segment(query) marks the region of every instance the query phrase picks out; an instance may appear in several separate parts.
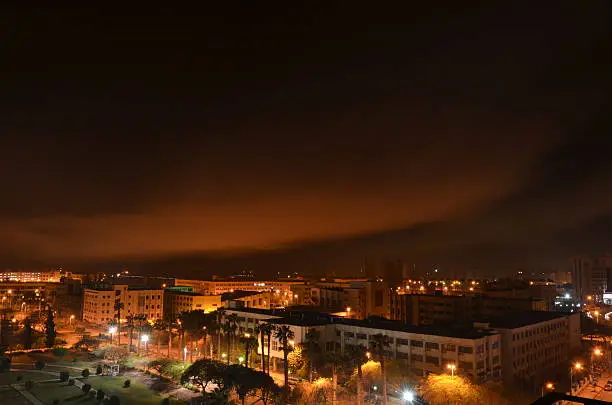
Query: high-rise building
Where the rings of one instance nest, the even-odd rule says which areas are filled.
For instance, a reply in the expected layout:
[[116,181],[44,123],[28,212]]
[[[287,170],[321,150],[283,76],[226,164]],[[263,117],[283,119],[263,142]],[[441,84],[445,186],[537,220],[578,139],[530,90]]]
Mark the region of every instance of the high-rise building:
[[609,280],[608,274],[612,272],[612,254],[608,253],[598,258],[594,259],[587,257],[575,257],[571,259],[571,266],[572,280],[576,297],[584,301],[587,296],[592,296],[598,301],[602,299],[604,292],[608,290]]

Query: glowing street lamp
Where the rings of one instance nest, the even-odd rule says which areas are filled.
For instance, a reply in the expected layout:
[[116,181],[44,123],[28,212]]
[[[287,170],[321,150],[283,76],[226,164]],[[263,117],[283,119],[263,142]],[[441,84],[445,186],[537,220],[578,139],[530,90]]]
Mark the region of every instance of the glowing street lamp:
[[542,398],[544,395],[544,391],[545,389],[548,391],[553,391],[554,389],[555,388],[553,383],[551,382],[547,382],[541,389],[541,394]]
[[599,322],[599,318],[600,312],[596,310],[596,311],[593,312],[594,316],[595,314],[596,320],[597,325]]
[[69,320],[69,325],[72,325],[72,321],[75,319],[75,315],[70,315]]
[[111,326],[108,331],[110,335],[110,339],[111,345],[113,342],[113,336],[117,331],[117,327],[113,326]]
[[221,356],[224,360],[227,356],[227,354],[226,353],[222,353]]
[[183,353],[184,357],[183,355],[184,359],[182,360],[186,361],[187,355],[187,349],[186,345],[183,349]]
[[371,351],[370,353],[369,351],[365,353],[366,356],[369,360],[371,357]]
[[239,363],[242,364],[243,364],[243,363],[245,360],[246,359],[242,356],[239,356],[238,359]]
[[350,318],[351,316],[351,307],[350,306],[346,307],[346,309],[347,317]]
[[447,364],[447,370],[448,368],[451,372],[451,376],[455,377],[454,376],[454,372],[456,368],[456,365],[454,364],[449,364],[451,363]]
[[579,371],[582,370],[583,366],[581,363],[577,362],[570,368],[570,393],[572,392],[573,388],[573,377],[574,373]]
[[404,391],[402,395],[402,397],[403,401],[407,403],[411,403],[414,401],[415,397],[414,393],[411,391]]
[[141,338],[141,342],[143,342],[145,346],[145,353],[149,354],[148,353],[148,347],[149,335],[142,335]]

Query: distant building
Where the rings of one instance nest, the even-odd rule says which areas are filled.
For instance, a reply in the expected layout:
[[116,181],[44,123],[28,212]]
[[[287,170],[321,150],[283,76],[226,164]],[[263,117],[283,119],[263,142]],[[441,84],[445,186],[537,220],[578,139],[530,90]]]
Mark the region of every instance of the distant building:
[[0,282],[60,282],[62,277],[70,277],[72,273],[60,270],[42,271],[8,271],[0,272]]
[[270,309],[274,308],[285,307],[277,297],[275,292],[267,291],[260,292],[256,291],[233,291],[235,292],[226,293],[221,295],[221,300],[225,308],[247,308]]
[[164,290],[163,299],[164,318],[173,321],[183,312],[201,310],[207,313],[212,312],[222,307],[223,303],[221,299],[221,295],[203,295],[193,291],[188,287],[169,287]]
[[519,311],[544,311],[548,309],[547,304],[543,299],[534,298],[491,297],[480,295],[454,295],[432,294],[400,294],[394,291],[389,294],[389,309],[390,319],[397,320],[412,325],[460,323],[468,323],[476,319],[483,317],[500,316]]
[[219,295],[225,293],[237,291],[273,291],[288,297],[291,292],[291,286],[297,284],[303,284],[303,281],[293,280],[289,281],[245,280],[205,280],[183,279],[175,279],[175,286],[188,286],[193,288],[193,291],[201,293],[205,295]]
[[149,320],[161,319],[164,313],[163,306],[163,290],[159,289],[153,289],[149,287],[121,285],[107,285],[90,286],[84,290],[83,301],[83,320],[94,324],[103,325],[116,321],[116,315],[115,304],[118,302],[123,304],[123,308],[121,311],[121,322],[125,322],[128,316],[135,315],[143,315]]
[[376,279],[358,278],[333,278],[300,285],[295,285],[291,287],[294,305],[308,305],[326,312],[345,312],[348,318],[362,319],[372,316],[389,317],[388,306],[389,293],[388,283],[380,278]]
[[607,291],[609,283],[609,275],[612,275],[612,254],[609,253],[598,258],[594,259],[587,257],[575,257],[571,259],[571,271],[573,284],[576,295],[584,302],[587,296],[592,296],[596,301],[601,301],[603,297],[603,293]]

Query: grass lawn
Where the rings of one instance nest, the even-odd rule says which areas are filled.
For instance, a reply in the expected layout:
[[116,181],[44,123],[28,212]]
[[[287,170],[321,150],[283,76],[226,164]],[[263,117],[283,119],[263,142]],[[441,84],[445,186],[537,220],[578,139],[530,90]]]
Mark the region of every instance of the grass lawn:
[[31,393],[46,405],[53,405],[53,400],[57,399],[60,400],[60,404],[82,404],[86,403],[94,404],[98,402],[95,399],[85,396],[82,390],[74,386],[70,386],[65,382],[42,382],[36,383],[31,391]]
[[[36,381],[53,379],[54,377],[48,374],[35,372],[4,372],[0,374],[0,385],[6,385],[18,383],[25,383],[26,380]],[[22,376],[22,381],[17,381],[17,376]]]
[[92,388],[97,389],[101,389],[108,395],[115,395],[120,398],[121,404],[148,405],[160,405],[164,397],[156,393],[144,385],[133,380],[131,380],[131,385],[128,389],[123,387],[126,378],[122,377],[115,377],[105,376],[103,377],[91,377],[87,379],[87,383],[91,384]]
[[17,391],[10,387],[0,387],[0,404],[5,405],[30,405],[30,403],[22,396]]

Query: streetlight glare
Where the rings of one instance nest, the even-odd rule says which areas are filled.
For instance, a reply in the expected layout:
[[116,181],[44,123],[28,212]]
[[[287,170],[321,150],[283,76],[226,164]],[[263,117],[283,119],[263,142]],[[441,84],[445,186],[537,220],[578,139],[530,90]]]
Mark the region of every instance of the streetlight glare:
[[414,400],[414,393],[410,391],[404,391],[402,395],[403,400],[407,402],[413,402]]
[[549,383],[546,384],[546,388],[549,390],[555,389],[554,388],[554,384],[549,382]]
[[109,328],[109,333],[112,334],[116,333],[117,329],[117,328],[113,326]]
[[578,370],[582,369],[582,364],[580,363],[576,363],[574,366],[575,369]]
[[144,335],[142,336],[141,337],[141,341],[146,343],[147,341],[148,343],[149,337],[148,335]]

